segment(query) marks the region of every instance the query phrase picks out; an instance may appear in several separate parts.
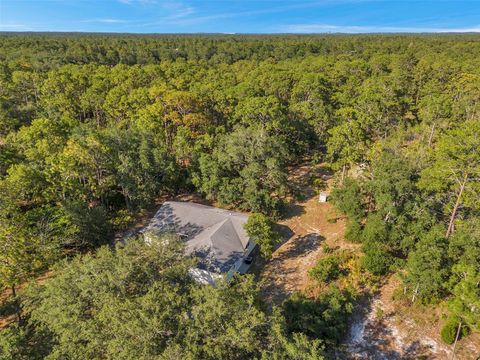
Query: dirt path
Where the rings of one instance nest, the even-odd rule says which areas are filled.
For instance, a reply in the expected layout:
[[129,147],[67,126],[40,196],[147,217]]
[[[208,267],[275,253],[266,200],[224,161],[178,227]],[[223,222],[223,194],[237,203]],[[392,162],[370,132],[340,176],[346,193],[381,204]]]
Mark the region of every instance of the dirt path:
[[408,317],[400,318],[392,300],[393,291],[401,284],[397,277],[393,276],[380,288],[379,293],[372,299],[357,305],[346,343],[350,359],[373,359],[377,360],[404,359],[415,359],[421,356],[427,359],[446,359],[450,351],[428,335],[431,329],[423,329],[424,333],[420,336],[416,332],[418,326]]
[[[394,291],[400,287],[400,280],[395,276],[391,276],[380,288],[377,295],[372,299],[365,299],[356,305],[348,335],[345,340],[346,359],[398,360],[403,359],[420,359],[451,360],[451,346],[445,345],[439,338],[441,311],[430,306],[426,309],[412,307],[393,300]],[[359,245],[344,241],[345,221],[339,218],[332,222],[337,216],[330,202],[320,204],[308,182],[311,175],[323,177],[331,185],[330,176],[319,167],[313,168],[307,164],[294,169],[292,180],[298,184],[303,184],[302,190],[307,200],[291,204],[285,221],[280,222],[286,241],[274,252],[273,257],[263,268],[259,278],[265,283],[263,291],[268,304],[279,304],[291,294],[295,292],[307,292],[313,284],[308,276],[308,270],[323,256],[322,243],[342,249],[358,249]],[[456,354],[456,360],[475,360],[480,358],[480,335],[474,334],[458,342]]]
[[[351,359],[372,359],[376,360],[405,359],[422,359],[448,360],[452,359],[452,347],[443,343],[439,336],[441,325],[438,319],[442,318],[442,311],[441,307],[428,306],[424,307],[420,305],[412,307],[409,303],[392,300],[395,289],[402,287],[399,278],[393,274],[380,289],[379,293],[370,301],[357,306],[349,334],[346,340],[347,349]],[[473,334],[459,341],[456,350],[456,360],[474,360],[480,357],[480,335]]]
[[308,270],[315,265],[316,261],[321,257],[322,251],[321,244],[326,243],[331,247],[343,245],[347,247],[343,240],[345,225],[344,220],[328,221],[330,219],[335,219],[336,215],[331,203],[320,203],[312,188],[307,185],[311,175],[321,177],[330,182],[330,176],[320,167],[312,168],[309,164],[296,168],[292,181],[303,185],[302,191],[307,199],[289,206],[286,220],[280,222],[284,231],[284,237],[288,239],[274,252],[272,259],[265,265],[260,278],[265,282],[264,293],[267,300],[270,304],[279,304],[293,292],[305,291],[311,283],[308,274]]

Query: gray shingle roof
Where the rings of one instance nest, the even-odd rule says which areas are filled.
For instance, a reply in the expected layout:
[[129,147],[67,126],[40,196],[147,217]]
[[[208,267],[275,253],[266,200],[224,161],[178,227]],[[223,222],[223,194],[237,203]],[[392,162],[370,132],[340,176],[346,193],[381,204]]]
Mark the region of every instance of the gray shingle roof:
[[201,260],[198,267],[209,271],[222,272],[227,272],[237,260],[241,258],[248,243],[249,238],[243,227],[249,216],[243,214],[194,203],[168,201],[162,205],[145,230],[159,233],[173,231],[186,240],[186,254],[196,256]]

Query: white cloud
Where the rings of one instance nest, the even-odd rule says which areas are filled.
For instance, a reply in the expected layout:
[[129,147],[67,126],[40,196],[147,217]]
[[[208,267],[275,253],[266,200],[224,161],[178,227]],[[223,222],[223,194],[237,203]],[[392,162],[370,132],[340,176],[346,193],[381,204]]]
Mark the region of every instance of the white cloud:
[[23,24],[0,24],[0,31],[28,31],[33,30],[32,28],[27,25]]
[[121,19],[109,18],[98,18],[96,19],[89,19],[81,21],[81,22],[88,23],[100,23],[113,24],[128,23],[129,21]]
[[162,2],[161,7],[168,12],[169,12],[169,15],[165,18],[168,19],[175,19],[184,18],[195,13],[195,9],[191,6],[187,5],[182,2],[178,1],[164,1],[166,2]]
[[[319,5],[319,2],[310,2],[306,3],[280,6],[272,6],[266,9],[254,10],[249,10],[234,12],[212,14],[210,15],[203,15],[191,17],[186,15],[181,17],[170,16],[166,18],[162,18],[158,22],[146,24],[149,25],[157,24],[163,22],[167,22],[174,25],[189,25],[211,21],[242,17],[249,17],[258,15],[280,13],[291,11],[297,9],[301,9],[315,7]],[[194,11],[193,11],[187,15],[191,15]]]
[[155,0],[118,0],[120,3],[129,5],[138,4],[144,5],[151,4],[155,4],[158,2]]
[[276,32],[285,33],[443,33],[454,32],[458,33],[465,32],[480,32],[480,25],[467,28],[427,27],[400,27],[378,26],[333,25],[329,24],[293,24],[291,25],[287,25],[281,28]]

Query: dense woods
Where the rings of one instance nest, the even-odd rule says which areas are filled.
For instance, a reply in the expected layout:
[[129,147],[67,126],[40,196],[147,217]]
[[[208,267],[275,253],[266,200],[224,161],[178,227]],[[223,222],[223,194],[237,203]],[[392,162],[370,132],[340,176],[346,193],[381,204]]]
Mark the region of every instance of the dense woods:
[[[57,358],[152,358],[218,359],[233,354],[238,358],[315,359],[325,356],[342,338],[355,296],[353,290],[334,287],[314,301],[296,295],[271,313],[264,308],[256,284],[248,275],[229,286],[203,288],[190,282],[186,273],[189,260],[179,257],[180,244],[172,240],[170,247],[147,247],[135,242],[113,252],[107,247],[114,232],[125,229],[142,210],[152,205],[158,197],[193,191],[226,207],[255,212],[279,219],[286,202],[298,195],[288,179],[288,168],[305,159],[325,163],[336,172],[335,206],[347,217],[347,239],[362,244],[361,268],[378,277],[397,272],[402,278],[401,294],[413,303],[447,304],[449,317],[441,337],[453,343],[459,323],[463,335],[480,330],[480,39],[477,35],[253,36],[188,35],[154,36],[71,34],[1,34],[0,39],[0,289],[12,291],[18,321],[0,332],[0,359]],[[334,255],[312,270],[312,275],[327,283],[339,276],[344,255]],[[57,275],[43,287],[26,290],[16,297],[17,286],[54,267]],[[137,319],[149,318],[152,334],[138,327]],[[87,299],[77,297],[83,286],[92,289]],[[257,215],[263,224],[269,220]]]

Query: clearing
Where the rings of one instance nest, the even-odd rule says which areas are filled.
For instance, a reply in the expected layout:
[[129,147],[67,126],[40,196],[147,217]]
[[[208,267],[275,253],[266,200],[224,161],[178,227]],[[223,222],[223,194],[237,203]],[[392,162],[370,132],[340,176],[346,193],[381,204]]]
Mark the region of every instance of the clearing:
[[[263,282],[263,292],[268,305],[278,305],[292,293],[299,292],[310,294],[314,284],[308,277],[308,270],[316,264],[317,260],[323,256],[322,242],[333,248],[354,250],[361,246],[344,240],[345,220],[339,217],[330,203],[320,203],[310,183],[311,176],[324,178],[331,189],[333,181],[330,173],[320,166],[305,164],[291,170],[291,181],[298,185],[306,200],[290,204],[286,218],[279,223],[285,242],[275,251],[271,260],[267,262],[260,271],[260,278]],[[391,276],[382,284],[373,298],[359,301],[355,308],[349,332],[344,343],[345,359],[429,359],[450,360],[452,355],[452,347],[443,343],[439,337],[441,312],[441,308],[428,307],[428,311],[420,305],[411,306],[407,303],[393,300],[394,291],[400,287],[400,280],[395,276]],[[473,334],[457,342],[456,359],[473,360],[480,358],[480,334]]]

